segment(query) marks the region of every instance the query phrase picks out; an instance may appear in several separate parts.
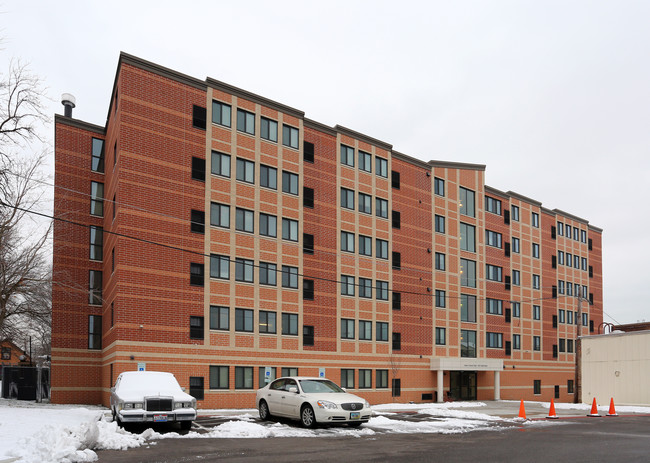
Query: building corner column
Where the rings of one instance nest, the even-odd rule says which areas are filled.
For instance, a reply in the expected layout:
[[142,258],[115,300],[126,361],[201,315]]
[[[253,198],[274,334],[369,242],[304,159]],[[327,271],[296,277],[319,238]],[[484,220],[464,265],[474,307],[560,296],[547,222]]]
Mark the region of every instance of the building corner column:
[[494,372],[494,400],[500,400],[500,375],[501,371],[497,370],[495,371]]
[[441,404],[444,400],[443,376],[443,371],[444,370],[441,369],[437,370],[437,402]]

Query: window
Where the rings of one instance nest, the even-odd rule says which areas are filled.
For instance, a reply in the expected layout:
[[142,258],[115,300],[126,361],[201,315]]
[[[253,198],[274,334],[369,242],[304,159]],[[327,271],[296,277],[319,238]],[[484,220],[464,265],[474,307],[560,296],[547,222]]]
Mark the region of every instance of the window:
[[461,357],[472,358],[476,358],[476,331],[466,330],[461,330]]
[[398,229],[402,228],[401,227],[401,215],[399,211],[392,210],[392,227]]
[[444,253],[440,253],[436,252],[435,255],[435,268],[436,270],[445,271],[446,267],[445,263],[445,259],[446,257]]
[[269,383],[276,379],[277,375],[276,367],[259,367],[258,371],[259,373],[259,389],[265,386]]
[[213,100],[212,105],[212,122],[226,127],[231,127],[231,107],[230,105]]
[[214,151],[212,151],[211,158],[211,173],[217,175],[230,178],[231,174],[231,159],[230,155],[225,154]]
[[297,174],[286,171],[282,171],[282,176],[283,182],[282,187],[282,191],[289,194],[298,195],[299,187],[298,185],[299,181],[299,177]]
[[89,315],[88,336],[88,349],[98,350],[102,348],[102,316],[94,315]]
[[282,335],[289,335],[298,336],[298,314],[284,313],[282,315]]
[[205,181],[206,163],[205,159],[198,158],[196,157],[192,157],[192,169],[191,178],[194,180]]
[[235,389],[253,389],[253,367],[249,367],[235,366]]
[[541,394],[541,380],[534,380],[534,394],[538,395]]
[[567,380],[567,393],[572,394],[574,393],[574,380]]
[[341,188],[341,207],[353,210],[355,209],[354,200],[354,191],[345,188]]
[[540,337],[541,336],[533,336],[533,350],[535,351],[539,351],[541,350]]
[[514,221],[520,221],[520,217],[519,208],[520,207],[512,205],[511,208],[511,219]]
[[276,216],[263,213],[260,213],[260,234],[264,236],[277,237],[277,218]]
[[354,382],[354,369],[341,369],[341,387],[346,388],[353,388],[355,387]]
[[558,264],[563,265],[564,265],[565,260],[564,259],[564,252],[562,251],[558,251]]
[[392,349],[395,350],[401,350],[401,333],[393,332],[392,335]]
[[230,279],[230,260],[228,256],[216,255],[210,255],[210,278]]
[[91,170],[97,172],[104,173],[104,140],[92,138],[91,157]]
[[388,282],[384,281],[377,280],[376,283],[376,298],[379,300],[388,300]]
[[388,370],[376,370],[376,388],[388,388]]
[[190,230],[195,233],[204,234],[205,224],[205,215],[204,211],[191,210],[191,219]]
[[557,231],[558,235],[563,236],[564,234],[564,224],[561,222],[557,222]]
[[211,226],[216,226],[226,228],[230,228],[230,206],[216,203],[212,202],[211,205],[210,216]]
[[359,339],[362,340],[372,340],[372,322],[370,321],[366,321],[360,320],[359,323]]
[[501,282],[502,280],[502,267],[496,266],[490,264],[486,264],[486,279],[488,280]]
[[391,171],[391,184],[392,188],[396,189],[400,189],[400,173],[395,171]]
[[503,301],[501,300],[492,299],[488,298],[486,301],[486,313],[490,314],[501,315],[503,314]]
[[379,341],[387,342],[388,340],[388,323],[384,322],[376,322],[376,340]]
[[461,304],[460,311],[461,309],[461,321],[476,323],[476,296],[472,295],[461,294],[460,304]]
[[341,275],[341,295],[354,296],[355,294],[355,278],[352,276]]
[[314,235],[305,233],[303,233],[303,252],[306,254],[314,254]]
[[435,327],[435,341],[436,345],[446,345],[446,328]]
[[298,376],[298,368],[289,368],[283,367],[281,370],[281,375],[282,377],[293,376]]
[[435,215],[435,231],[438,233],[445,233],[445,216]]
[[366,298],[372,298],[372,279],[362,278],[360,276],[359,281],[359,297]]
[[520,271],[518,270],[513,270],[512,273],[512,284],[515,286],[520,286],[521,281],[520,276]]
[[380,198],[376,198],[376,215],[379,217],[384,218],[388,218],[388,201],[384,199]]
[[475,217],[475,195],[474,191],[461,187],[459,187],[460,214],[468,216]]
[[94,226],[90,226],[90,260],[101,261],[103,260],[103,228]]
[[263,187],[269,188],[277,191],[277,169],[266,165],[260,165],[260,185]]
[[309,208],[314,208],[314,189],[306,187],[303,187],[303,206]]
[[476,262],[471,260],[464,259],[460,258],[461,268],[461,286],[470,287],[476,288]]
[[363,193],[359,193],[359,212],[365,213],[368,214],[372,214],[372,197],[369,195]]
[[441,196],[445,196],[445,182],[443,179],[435,177],[434,180],[434,193],[437,195]]
[[392,254],[392,268],[395,269],[400,270],[401,268],[401,253],[393,251]]
[[501,333],[497,333],[487,332],[486,335],[486,347],[489,348],[502,348],[503,346],[503,334]]
[[539,228],[539,214],[534,212],[532,212],[532,226],[536,228]]
[[104,184],[102,183],[92,181],[91,184],[90,207],[90,214],[96,216],[103,217],[104,213]]
[[363,171],[370,172],[372,172],[372,155],[363,151],[359,150],[358,154],[359,164],[359,169]]
[[567,352],[569,353],[573,353],[574,349],[573,350],[574,342],[572,339],[568,339],[567,342]]
[[520,239],[518,238],[514,238],[513,236],[512,241],[512,252],[515,253],[520,253]]
[[206,128],[207,111],[204,107],[193,105],[193,127],[205,130]]
[[560,353],[564,353],[566,350],[566,340],[564,339],[559,339],[559,344],[558,349]]
[[303,299],[306,300],[313,300],[314,298],[314,281],[309,279],[303,279]]
[[249,183],[254,183],[255,173],[255,166],[254,162],[240,158],[237,158],[236,163],[236,179],[242,181]]
[[209,385],[210,389],[229,389],[229,366],[209,366]]
[[460,222],[460,249],[471,252],[475,252],[475,227],[471,225]]
[[521,338],[519,334],[514,334],[512,338],[512,348],[515,350],[520,350],[521,348]]
[[11,348],[9,347],[2,347],[1,361],[2,360],[11,360]]
[[277,329],[276,322],[277,314],[274,312],[268,312],[264,310],[260,310],[260,333],[270,333],[274,334],[277,333]]
[[355,321],[350,319],[341,319],[341,339],[355,339]]
[[312,143],[304,141],[303,144],[303,148],[304,160],[307,162],[314,163],[315,145]]
[[287,125],[283,125],[283,145],[296,149],[298,149],[299,145],[299,130],[296,128]]
[[566,265],[570,267],[572,266],[573,259],[573,255],[572,254],[567,252],[566,255]]
[[582,313],[582,326],[588,326],[588,314],[586,313]]
[[90,270],[89,273],[89,304],[94,305],[102,305],[102,282],[103,278],[102,271]]
[[570,225],[566,224],[565,231],[565,235],[567,238],[571,238],[572,235],[571,230],[572,232],[572,227]]
[[585,230],[581,230],[581,242],[583,243],[587,243],[587,234]]
[[362,255],[368,256],[372,256],[372,238],[368,236],[359,235],[359,254]]
[[579,239],[579,231],[578,227],[574,227],[573,232],[573,239],[576,241],[580,240]]
[[190,285],[199,286],[204,286],[204,265],[199,263],[190,263]]
[[351,166],[349,167],[354,167],[354,149],[351,147],[345,145],[341,145],[340,149],[341,157],[341,163],[344,165]]
[[303,346],[313,346],[314,344],[314,326],[307,325],[303,325]]
[[253,317],[254,311],[250,309],[241,309],[237,308],[235,311],[235,330],[241,332],[253,332]]
[[587,271],[588,269],[587,263],[587,259],[583,257],[581,259],[581,267],[583,271]]
[[502,234],[493,231],[487,230],[486,231],[486,244],[493,247],[500,248],[502,247]]
[[265,117],[261,117],[260,124],[261,125],[260,130],[260,134],[261,138],[274,142],[277,142],[278,128],[278,124],[276,121],[269,119]]
[[539,258],[539,244],[535,243],[532,243],[532,257],[537,258]]
[[573,311],[567,310],[567,323],[569,324],[573,324],[574,322],[573,315]]
[[533,275],[533,289],[540,289],[540,276],[538,275]]
[[568,296],[572,296],[573,294],[573,287],[572,283],[568,282],[566,282],[566,292]]
[[401,293],[399,292],[393,291],[392,294],[392,310],[401,310]]
[[386,159],[378,157],[375,158],[375,163],[376,175],[386,178],[389,177],[387,173],[388,169],[387,165],[388,163]]
[[277,282],[277,268],[276,264],[270,263],[260,262],[259,267],[259,274],[260,284],[276,286]]
[[254,261],[252,260],[240,258],[236,258],[235,263],[235,277],[236,281],[247,282],[253,283],[254,279],[253,273],[254,271]]
[[286,240],[293,241],[298,241],[298,221],[290,219],[282,218],[282,238]]
[[190,331],[189,335],[190,339],[204,339],[204,317],[194,316],[190,316]]
[[376,254],[377,258],[384,259],[388,259],[388,241],[380,239],[376,239]]
[[236,208],[236,230],[250,233],[254,232],[254,211],[238,208]]
[[297,267],[282,265],[282,286],[285,288],[291,288],[298,289],[298,269]]
[[521,315],[521,307],[520,302],[511,302],[512,316],[515,317],[519,318]]
[[540,320],[541,318],[541,314],[540,312],[541,310],[539,305],[533,305],[533,319],[536,320]]
[[487,196],[485,198],[485,207],[486,211],[494,214],[501,215],[501,201]]
[[558,322],[560,323],[564,323],[566,322],[565,317],[565,310],[561,309],[559,309],[558,312]]
[[238,108],[237,113],[237,130],[253,135],[255,134],[255,115],[247,111]]
[[446,306],[446,292],[443,290],[435,290],[435,303],[436,307],[441,308],[445,308]]
[[360,389],[365,388],[371,388],[372,386],[372,370],[368,369],[360,369],[359,372],[359,387]]
[[579,269],[580,267],[580,257],[578,255],[574,255],[574,268]]
[[229,308],[220,306],[210,306],[210,330],[229,330]]
[[355,252],[355,236],[353,233],[342,231],[341,234],[341,250],[347,252]]

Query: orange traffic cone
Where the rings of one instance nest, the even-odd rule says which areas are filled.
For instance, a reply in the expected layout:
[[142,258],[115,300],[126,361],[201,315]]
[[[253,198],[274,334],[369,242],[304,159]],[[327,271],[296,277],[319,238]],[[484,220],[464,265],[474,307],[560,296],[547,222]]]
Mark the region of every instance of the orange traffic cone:
[[518,418],[528,419],[526,417],[524,402],[522,398],[520,405],[519,414]]
[[595,396],[593,399],[590,415],[589,413],[587,416],[592,417],[600,417],[600,415],[598,413],[596,401]]
[[610,401],[610,405],[608,413],[606,416],[618,416],[617,412],[616,414],[613,398],[613,396]]
[[545,418],[550,419],[557,419],[559,418],[556,413],[553,399],[552,399],[550,404],[549,415]]

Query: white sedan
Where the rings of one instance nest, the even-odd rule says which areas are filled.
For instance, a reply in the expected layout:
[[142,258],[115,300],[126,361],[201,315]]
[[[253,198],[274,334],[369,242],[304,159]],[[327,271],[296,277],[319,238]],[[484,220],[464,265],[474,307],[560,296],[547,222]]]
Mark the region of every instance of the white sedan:
[[268,420],[272,416],[283,417],[300,420],[303,426],[310,428],[314,427],[317,423],[326,424],[342,423],[357,427],[369,420],[372,412],[367,401],[355,395],[348,393],[333,382],[324,378],[306,377],[284,377],[275,380],[257,391],[256,398],[256,403],[261,420]]
[[110,402],[113,419],[121,425],[125,423],[150,423],[179,422],[182,429],[190,429],[192,421],[196,419],[196,399],[183,391],[173,374],[164,372],[142,371],[122,372],[116,380],[115,387],[111,388],[111,395]]

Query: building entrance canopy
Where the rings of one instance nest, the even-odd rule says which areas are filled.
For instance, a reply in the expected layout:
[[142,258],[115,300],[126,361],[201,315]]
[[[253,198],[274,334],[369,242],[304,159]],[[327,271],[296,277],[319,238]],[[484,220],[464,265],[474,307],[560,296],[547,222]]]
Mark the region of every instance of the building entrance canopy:
[[430,370],[437,371],[437,402],[443,402],[443,371],[494,371],[494,400],[500,400],[500,373],[503,369],[503,359],[470,358],[432,358],[430,364]]

